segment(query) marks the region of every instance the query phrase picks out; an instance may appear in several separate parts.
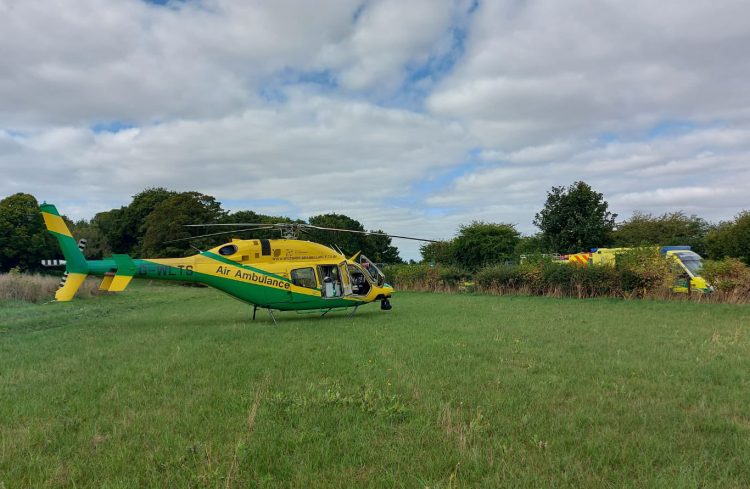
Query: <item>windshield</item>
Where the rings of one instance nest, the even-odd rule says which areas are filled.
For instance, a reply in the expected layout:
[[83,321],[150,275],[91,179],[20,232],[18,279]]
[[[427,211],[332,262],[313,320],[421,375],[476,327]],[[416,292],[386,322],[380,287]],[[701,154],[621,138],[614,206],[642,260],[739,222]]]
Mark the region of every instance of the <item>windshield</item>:
[[363,270],[365,270],[370,276],[373,282],[380,286],[384,285],[385,277],[381,270],[370,260],[364,255],[360,255],[359,262]]
[[675,254],[681,262],[689,271],[693,276],[698,276],[702,267],[702,258],[697,253],[691,252],[681,252]]
[[688,260],[682,260],[682,262],[687,269],[695,276],[698,276],[700,271],[702,267],[702,260],[698,259],[692,259]]

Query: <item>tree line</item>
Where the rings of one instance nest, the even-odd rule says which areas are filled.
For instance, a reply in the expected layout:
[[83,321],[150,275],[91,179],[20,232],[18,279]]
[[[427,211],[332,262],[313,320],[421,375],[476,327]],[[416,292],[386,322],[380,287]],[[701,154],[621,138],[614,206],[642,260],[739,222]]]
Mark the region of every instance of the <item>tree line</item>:
[[[700,217],[679,211],[658,215],[636,212],[629,218],[619,222],[602,195],[580,180],[567,187],[553,187],[547,194],[546,202],[533,221],[540,232],[523,237],[514,224],[477,222],[461,225],[454,239],[421,245],[422,261],[459,267],[468,271],[475,271],[487,265],[516,261],[525,254],[582,252],[595,247],[633,247],[653,245],[687,245],[703,256],[714,259],[735,257],[750,265],[750,211],[742,211],[731,221],[711,223]],[[229,212],[212,196],[193,191],[177,192],[161,188],[148,188],[134,196],[128,205],[98,213],[91,220],[67,221],[75,237],[87,239],[86,257],[90,259],[100,259],[113,253],[126,253],[134,256],[175,257],[193,253],[195,248],[206,249],[227,241],[234,234],[173,242],[197,234],[184,224],[209,223],[303,223],[285,216],[264,215],[250,210]],[[61,257],[54,239],[45,230],[36,198],[29,194],[19,193],[0,200],[0,273],[15,268],[27,271],[38,271],[41,259]],[[311,230],[300,238],[328,245],[336,244],[348,255],[361,251],[377,263],[401,263],[399,252],[387,236]],[[324,214],[311,217],[307,222],[317,226],[365,231],[364,226],[354,218],[341,214]],[[260,230],[248,235],[237,232],[237,236],[271,239],[280,237],[275,230]],[[212,228],[204,228],[203,235],[212,232]]]
[[[100,259],[115,253],[126,253],[136,257],[177,257],[195,253],[195,248],[208,249],[227,241],[234,236],[261,239],[276,239],[280,237],[278,231],[268,229],[245,233],[238,231],[220,236],[183,240],[197,234],[220,232],[215,228],[188,228],[186,224],[253,223],[303,223],[285,216],[264,215],[250,210],[231,212],[224,210],[219,202],[212,196],[193,191],[177,192],[161,188],[148,188],[134,196],[128,205],[98,213],[89,220],[72,221],[64,217],[75,239],[86,238],[87,244],[84,253],[88,259]],[[39,203],[33,195],[19,192],[0,201],[0,273],[15,268],[25,271],[41,271],[40,260],[50,258],[62,258],[55,240],[46,230],[39,209]],[[371,259],[381,263],[398,263],[402,261],[396,248],[387,236],[310,230],[301,239],[326,244],[334,244],[349,256],[360,250]],[[315,226],[365,231],[364,226],[354,218],[341,214],[330,213],[310,217],[307,222]]]
[[609,206],[603,195],[582,180],[567,187],[554,187],[549,191],[543,208],[536,214],[533,222],[540,232],[530,236],[521,236],[514,224],[478,222],[460,226],[455,239],[422,245],[420,249],[424,262],[453,266],[469,271],[475,271],[492,264],[517,261],[521,255],[558,253],[563,254],[581,252],[600,247],[638,247],[656,245],[689,245],[694,251],[709,259],[737,258],[750,265],[750,211],[742,211],[732,220],[713,224],[700,217],[679,211],[658,215],[636,212],[628,219],[618,222],[617,215],[609,211]]

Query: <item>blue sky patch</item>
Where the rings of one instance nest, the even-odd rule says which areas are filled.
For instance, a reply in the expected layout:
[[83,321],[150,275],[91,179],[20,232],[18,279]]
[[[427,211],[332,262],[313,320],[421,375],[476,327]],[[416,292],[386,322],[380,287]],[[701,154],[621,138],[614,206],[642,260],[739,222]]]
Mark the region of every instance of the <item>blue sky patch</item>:
[[329,70],[296,70],[288,67],[277,72],[272,79],[262,86],[258,91],[259,96],[266,101],[272,103],[285,103],[288,98],[285,92],[285,87],[295,85],[305,85],[312,86],[321,91],[327,92],[336,90],[339,87],[335,71]]
[[608,144],[620,141],[620,139],[618,135],[614,133],[610,132],[600,133],[596,138],[596,142],[603,144]]
[[[442,169],[435,172],[421,180],[413,183],[408,194],[396,199],[389,200],[388,204],[398,206],[410,206],[416,204],[423,205],[423,200],[428,197],[442,191],[446,191],[457,179],[470,173],[474,172],[487,165],[479,160],[480,149],[474,148],[468,154],[466,160],[462,163],[446,169]],[[447,209],[438,209],[424,208],[425,212],[429,212],[433,210],[438,213],[442,212],[446,213]]]
[[471,15],[478,8],[478,2],[474,1],[468,10],[465,17],[456,18],[448,33],[451,40],[450,48],[444,52],[431,56],[425,62],[408,64],[405,68],[406,74],[398,95],[393,99],[398,103],[394,105],[402,105],[409,108],[415,109],[422,104],[424,100],[429,94],[435,84],[450,73],[454,68],[459,59],[463,56],[465,49],[465,41],[468,35],[469,24]]
[[182,4],[188,0],[141,0],[145,3],[159,6],[168,7],[178,7]]
[[1,129],[0,127],[0,132],[4,132],[5,133],[9,136],[14,139],[24,139],[28,137],[28,133],[21,131],[10,129]]
[[674,120],[665,120],[658,123],[649,129],[647,133],[648,139],[656,139],[666,137],[671,137],[692,132],[700,127],[695,123],[690,121]]
[[115,133],[136,127],[135,125],[124,121],[104,121],[93,124],[90,128],[93,132],[97,134],[107,132],[111,133]]

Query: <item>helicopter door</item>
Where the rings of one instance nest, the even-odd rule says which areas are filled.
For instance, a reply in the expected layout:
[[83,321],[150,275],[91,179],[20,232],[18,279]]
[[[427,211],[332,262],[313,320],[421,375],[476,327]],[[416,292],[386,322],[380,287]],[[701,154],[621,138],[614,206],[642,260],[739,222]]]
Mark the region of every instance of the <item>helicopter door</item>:
[[348,269],[347,263],[345,261],[341,263],[340,262],[339,267],[342,279],[343,287],[343,295],[348,296],[352,295],[352,285],[351,280]]
[[[346,295],[346,287],[344,284],[344,279],[341,272],[341,267],[338,265],[333,264],[329,265],[318,265],[318,273],[321,278],[321,293],[322,297],[327,299],[336,298]],[[346,283],[349,284],[349,290],[351,290],[350,280],[348,274],[346,274]]]

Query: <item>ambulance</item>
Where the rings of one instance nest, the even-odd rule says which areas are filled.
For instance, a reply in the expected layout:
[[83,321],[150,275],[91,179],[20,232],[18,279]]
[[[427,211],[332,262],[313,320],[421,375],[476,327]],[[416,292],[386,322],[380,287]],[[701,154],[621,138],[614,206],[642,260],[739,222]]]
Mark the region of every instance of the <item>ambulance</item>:
[[[674,292],[683,293],[697,292],[704,293],[714,290],[700,274],[702,266],[702,258],[699,254],[692,251],[690,246],[661,246],[658,251],[669,259],[675,266],[678,276],[671,288]],[[596,265],[605,265],[614,266],[617,255],[633,248],[594,248],[589,252],[585,252],[561,256],[561,260],[573,265],[583,266]]]

